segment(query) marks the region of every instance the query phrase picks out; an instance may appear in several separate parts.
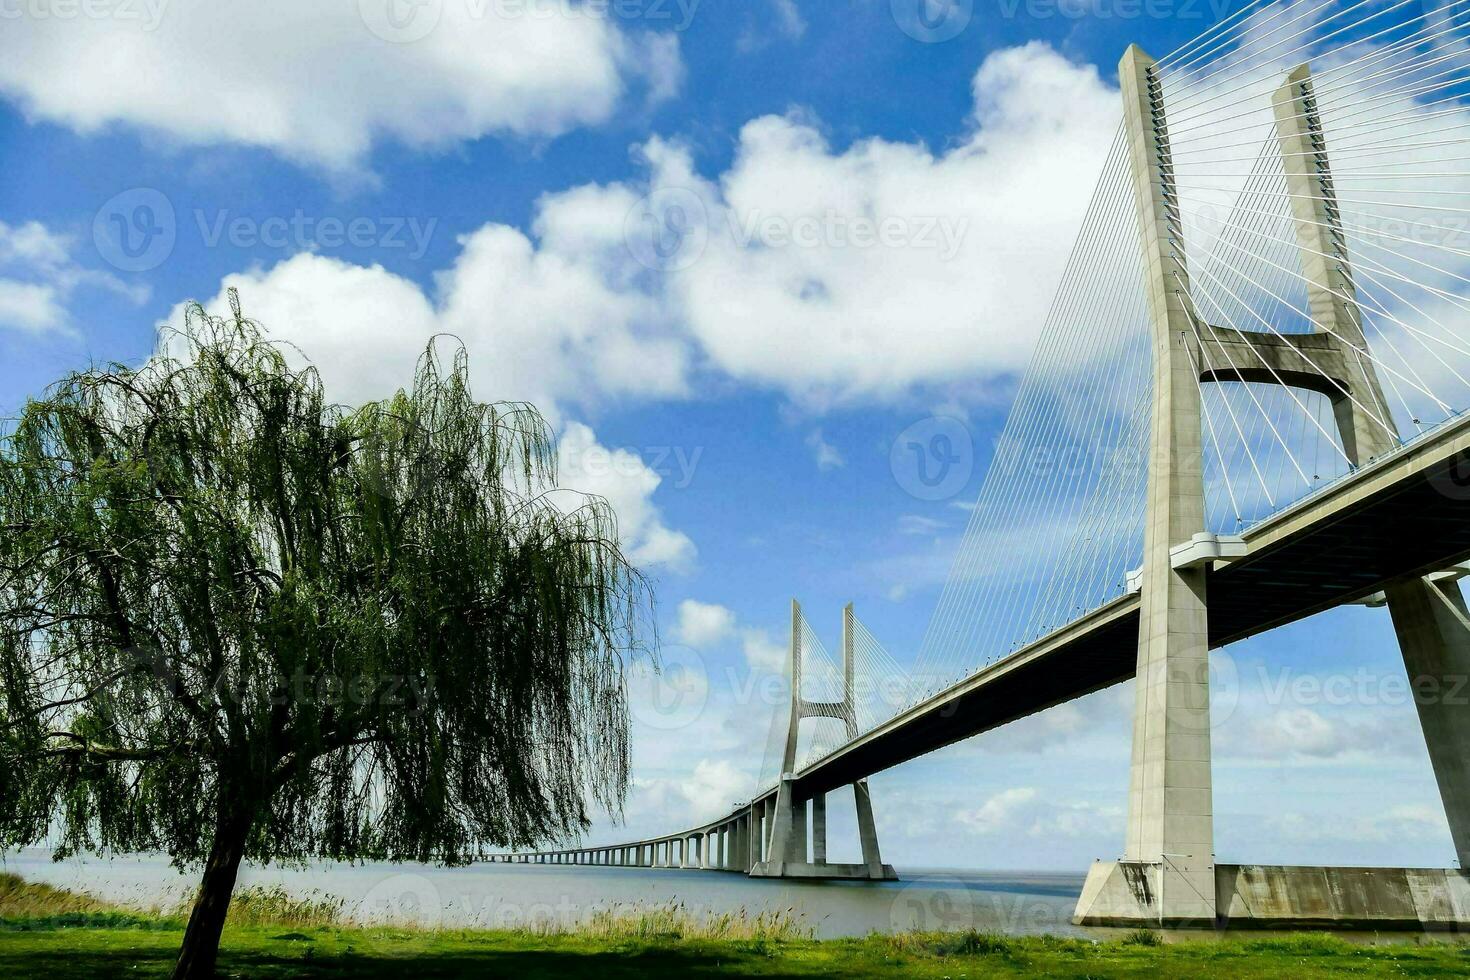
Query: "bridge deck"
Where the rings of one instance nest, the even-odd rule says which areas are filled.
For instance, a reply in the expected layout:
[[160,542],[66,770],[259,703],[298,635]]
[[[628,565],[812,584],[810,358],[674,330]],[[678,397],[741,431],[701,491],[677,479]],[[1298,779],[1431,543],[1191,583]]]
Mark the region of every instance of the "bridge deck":
[[[1394,579],[1445,568],[1470,559],[1470,416],[1461,416],[1251,527],[1244,534],[1246,555],[1215,567],[1208,579],[1211,646],[1218,647],[1372,594]],[[799,799],[830,791],[958,741],[1131,678],[1135,675],[1140,600],[1127,594],[998,661],[926,701],[903,712],[796,774],[794,789]],[[689,838],[729,824],[748,808],[743,807],[703,827],[637,842],[646,845]],[[763,802],[775,792],[767,787],[752,802]]]
[[[1244,535],[1248,554],[1211,571],[1208,585],[1211,645],[1218,647],[1371,594],[1393,579],[1447,567],[1470,558],[1470,418],[1463,415],[1252,527]],[[828,791],[968,737],[1131,678],[1135,673],[1139,613],[1137,596],[1129,594],[998,661],[937,696],[902,713],[797,774],[798,797]]]

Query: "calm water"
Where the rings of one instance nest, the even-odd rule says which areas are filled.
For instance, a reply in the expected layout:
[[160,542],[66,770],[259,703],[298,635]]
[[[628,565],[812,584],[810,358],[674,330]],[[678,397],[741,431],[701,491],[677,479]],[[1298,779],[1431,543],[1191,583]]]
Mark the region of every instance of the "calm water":
[[[995,873],[900,869],[900,883],[804,883],[757,881],[733,873],[644,869],[491,864],[446,870],[424,865],[318,865],[304,871],[267,867],[242,869],[241,885],[278,885],[296,896],[328,895],[345,900],[349,911],[361,921],[409,920],[427,924],[497,927],[540,923],[575,924],[600,909],[618,905],[651,906],[679,902],[698,915],[791,910],[822,938],[901,930],[974,928],[996,932],[1101,935],[1103,931],[1074,928],[1069,921],[1083,882],[1083,875]],[[44,850],[27,850],[4,856],[4,867],[30,880],[43,881],[117,901],[143,905],[168,904],[190,895],[195,878],[178,875],[163,858],[79,859],[54,864]]]

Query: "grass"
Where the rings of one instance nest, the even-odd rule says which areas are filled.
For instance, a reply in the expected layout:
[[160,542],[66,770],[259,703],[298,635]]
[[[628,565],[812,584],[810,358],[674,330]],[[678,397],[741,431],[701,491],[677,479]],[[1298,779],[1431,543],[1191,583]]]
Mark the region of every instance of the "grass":
[[[1470,976],[1470,946],[1436,943],[1362,946],[1325,934],[1258,935],[1207,942],[1165,943],[1158,934],[1143,929],[1109,942],[1049,936],[1004,936],[977,932],[877,935],[856,939],[816,941],[792,910],[756,915],[740,912],[702,919],[678,904],[650,908],[622,906],[604,910],[573,929],[549,927],[499,931],[401,928],[354,924],[345,917],[343,903],[325,896],[297,899],[278,889],[254,889],[236,896],[219,961],[224,976],[248,978],[448,978],[488,976],[621,978],[727,976],[805,977],[812,976],[969,978],[1026,976],[1085,977],[1413,977]],[[169,973],[183,929],[180,909],[130,910],[0,873],[0,976],[45,976],[49,980],[100,977],[162,977]]]

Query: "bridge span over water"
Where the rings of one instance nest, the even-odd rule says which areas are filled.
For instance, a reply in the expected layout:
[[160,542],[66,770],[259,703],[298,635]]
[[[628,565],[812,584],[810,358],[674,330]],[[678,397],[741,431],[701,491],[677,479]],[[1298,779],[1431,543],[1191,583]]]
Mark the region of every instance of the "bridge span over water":
[[[914,662],[912,695],[875,718],[857,703],[861,627],[848,607],[836,680],[825,697],[809,697],[802,678],[812,659],[799,606],[793,603],[790,721],[778,780],[711,823],[636,842],[497,857],[502,861],[716,869],[774,878],[893,879],[881,856],[867,780],[874,774],[1078,697],[1137,678],[1127,838],[1121,858],[1092,868],[1077,911],[1078,922],[1104,924],[1332,924],[1470,926],[1470,876],[1455,870],[1268,867],[1217,864],[1213,842],[1209,651],[1347,603],[1386,606],[1399,640],[1461,868],[1470,868],[1470,710],[1451,694],[1470,674],[1470,617],[1459,583],[1470,557],[1470,223],[1430,220],[1469,213],[1470,178],[1448,154],[1470,141],[1470,60],[1462,56],[1469,0],[1429,16],[1327,1],[1316,6],[1253,3],[1160,62],[1131,47],[1118,66],[1124,118],[942,599]],[[853,786],[862,861],[841,865],[827,860],[827,795]],[[798,733],[807,721],[836,722],[844,736],[800,758]],[[1082,469],[1033,466],[1059,445],[1083,448]]]

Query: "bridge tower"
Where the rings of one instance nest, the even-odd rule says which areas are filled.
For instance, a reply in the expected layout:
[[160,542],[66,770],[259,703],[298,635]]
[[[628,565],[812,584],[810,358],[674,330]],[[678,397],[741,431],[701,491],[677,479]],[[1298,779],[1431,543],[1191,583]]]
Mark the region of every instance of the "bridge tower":
[[[827,862],[826,813],[826,792],[807,797],[800,796],[795,774],[799,727],[803,719],[829,718],[844,722],[849,742],[857,737],[854,648],[854,616],[852,603],[844,607],[842,654],[843,666],[842,699],[834,702],[811,702],[802,697],[802,662],[801,607],[793,599],[790,648],[791,709],[779,783],[772,812],[764,830],[764,839],[756,845],[764,854],[757,853],[749,875],[756,877],[879,880],[897,880],[897,873],[881,859],[867,780],[852,783],[863,860],[861,864],[836,864]],[[811,840],[808,856],[808,816],[810,811]]]
[[[1208,656],[1208,580],[1211,563],[1229,550],[1205,531],[1200,382],[1275,383],[1319,392],[1330,398],[1345,454],[1355,468],[1398,445],[1398,434],[1367,350],[1320,117],[1307,65],[1293,70],[1273,98],[1277,136],[1286,174],[1313,328],[1309,334],[1290,336],[1233,330],[1204,322],[1190,297],[1179,203],[1161,85],[1153,60],[1135,45],[1123,55],[1119,68],[1154,351],[1154,398],[1146,505],[1135,710],[1126,844],[1123,860],[1095,864],[1079,901],[1076,921],[1097,924],[1208,924],[1224,914],[1230,895],[1214,861]],[[1411,578],[1384,590],[1410,677],[1436,682],[1439,692],[1470,672],[1470,615],[1457,582]],[[1470,718],[1442,698],[1416,700],[1462,869],[1470,867]],[[1198,339],[1208,334],[1220,342],[1208,347]]]

